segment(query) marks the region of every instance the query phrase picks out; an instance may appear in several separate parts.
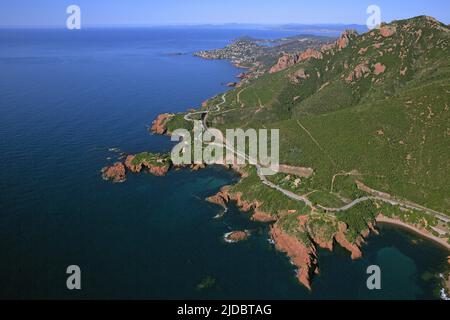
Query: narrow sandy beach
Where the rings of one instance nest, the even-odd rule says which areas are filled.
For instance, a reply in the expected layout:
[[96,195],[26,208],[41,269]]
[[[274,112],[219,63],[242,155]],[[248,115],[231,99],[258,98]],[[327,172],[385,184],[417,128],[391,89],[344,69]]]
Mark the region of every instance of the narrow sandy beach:
[[446,241],[427,232],[422,230],[420,230],[402,221],[390,218],[381,215],[376,218],[377,223],[384,223],[399,226],[412,231],[428,239],[433,241],[447,249],[449,252],[450,250],[450,244]]

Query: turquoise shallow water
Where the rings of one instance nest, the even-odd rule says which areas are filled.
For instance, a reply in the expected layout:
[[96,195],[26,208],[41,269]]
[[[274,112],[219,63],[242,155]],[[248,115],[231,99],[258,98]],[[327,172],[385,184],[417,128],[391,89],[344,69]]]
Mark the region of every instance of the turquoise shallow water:
[[[435,299],[438,284],[433,276],[445,268],[446,252],[427,241],[413,244],[417,237],[393,227],[381,226],[381,236],[371,238],[364,250],[365,258],[356,262],[351,261],[347,252],[338,248],[335,253],[320,252],[321,275],[315,279],[313,292],[309,293],[296,282],[294,270],[286,256],[277,252],[267,239],[268,226],[248,221],[248,216],[231,207],[223,219],[213,219],[222,209],[205,202],[204,198],[217,192],[220,187],[235,182],[237,178],[233,173],[220,168],[212,168],[196,173],[182,170],[161,178],[144,175],[130,175],[126,183],[114,185],[100,180],[100,169],[118,157],[108,149],[115,147],[130,153],[148,150],[168,151],[171,145],[166,137],[150,136],[146,128],[158,113],[183,111],[225,90],[221,83],[231,82],[239,71],[224,61],[206,61],[192,57],[191,53],[197,50],[221,47],[240,35],[275,38],[286,35],[277,32],[244,30],[174,29],[85,30],[76,34],[60,30],[0,30],[0,169],[2,173],[0,184],[0,298],[206,298],[257,298],[286,299],[367,298]],[[383,269],[383,291],[370,293],[366,287],[366,267],[378,263]],[[76,293],[65,290],[66,266],[78,264],[82,271],[82,291]],[[224,243],[223,234],[236,229],[249,229],[253,233],[249,241],[233,245]],[[201,290],[198,285],[210,278],[211,287]]]

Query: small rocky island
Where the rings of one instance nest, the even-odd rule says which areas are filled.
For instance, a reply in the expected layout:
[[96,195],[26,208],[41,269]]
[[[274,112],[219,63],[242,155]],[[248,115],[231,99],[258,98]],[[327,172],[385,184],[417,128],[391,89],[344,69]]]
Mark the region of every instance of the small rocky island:
[[236,231],[232,232],[225,234],[224,238],[226,242],[231,243],[236,243],[240,242],[245,241],[249,238],[249,232],[245,231]]
[[111,166],[106,167],[102,169],[102,176],[104,180],[112,181],[116,183],[121,183],[125,181],[127,172],[136,173],[147,172],[156,176],[165,176],[172,167],[172,163],[168,155],[156,154],[146,152],[135,155],[127,155],[125,162],[117,162]]

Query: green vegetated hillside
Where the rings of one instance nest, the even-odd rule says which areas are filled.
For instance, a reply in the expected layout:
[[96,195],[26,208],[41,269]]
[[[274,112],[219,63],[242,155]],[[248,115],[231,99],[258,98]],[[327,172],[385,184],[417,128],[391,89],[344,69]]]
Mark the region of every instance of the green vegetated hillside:
[[[270,178],[301,194],[312,192],[310,199],[325,206],[336,206],[361,194],[355,187],[355,180],[359,180],[374,189],[386,192],[401,199],[406,199],[438,211],[450,214],[450,54],[449,46],[450,30],[447,26],[429,17],[423,16],[407,20],[397,21],[361,35],[351,32],[345,33],[335,45],[322,49],[321,57],[304,60],[282,71],[265,75],[228,93],[227,102],[220,112],[211,112],[208,121],[211,126],[221,129],[230,128],[280,128],[281,146],[281,163],[295,166],[312,167],[315,171],[314,177],[296,183],[294,178],[283,174]],[[218,97],[208,102],[211,106],[220,101]]]
[[[333,44],[324,46],[320,51],[311,50],[297,54],[283,55],[277,65],[263,75],[244,83],[228,93],[214,97],[202,106],[201,110],[208,112],[207,126],[222,129],[280,129],[280,164],[296,167],[313,168],[314,175],[306,177],[288,169],[266,179],[285,193],[262,182],[255,167],[248,166],[240,169],[243,174],[242,179],[228,191],[246,208],[252,207],[261,219],[261,214],[276,222],[273,228],[294,237],[307,248],[317,245],[330,249],[336,241],[351,252],[355,259],[362,253],[358,250],[380,213],[389,218],[399,219],[421,230],[425,230],[449,243],[450,224],[445,216],[450,214],[450,28],[430,17],[421,16],[407,20],[396,21],[361,35],[348,30]],[[181,127],[192,129],[192,122],[186,121],[183,114],[176,114],[166,123],[169,132]],[[289,192],[308,201],[295,199],[284,192]],[[201,116],[197,114],[191,117],[200,120]],[[298,263],[299,270],[306,267]],[[372,198],[358,202],[368,196]]]

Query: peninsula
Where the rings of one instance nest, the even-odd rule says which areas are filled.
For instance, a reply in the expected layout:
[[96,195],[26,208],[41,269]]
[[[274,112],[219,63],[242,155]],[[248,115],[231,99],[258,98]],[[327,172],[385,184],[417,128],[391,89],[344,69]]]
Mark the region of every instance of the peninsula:
[[[279,173],[273,176],[262,176],[257,166],[232,166],[242,177],[236,185],[224,187],[218,194],[207,199],[223,207],[232,200],[245,212],[252,212],[252,219],[272,224],[270,234],[278,250],[286,253],[296,267],[299,282],[309,289],[313,287],[312,278],[320,272],[317,249],[333,250],[337,244],[348,250],[353,260],[363,256],[362,247],[371,233],[377,234],[377,222],[403,225],[435,241],[450,251],[450,126],[450,70],[450,27],[430,17],[420,17],[384,24],[379,28],[363,34],[348,30],[332,43],[323,43],[319,48],[314,44],[297,52],[280,52],[272,65],[255,69],[257,76],[248,77],[233,90],[204,102],[198,110],[192,112],[158,116],[151,129],[158,134],[169,134],[179,128],[192,129],[192,119],[202,119],[206,131],[210,126],[224,131],[229,128],[253,128],[280,129],[281,142],[280,151],[282,165]],[[257,67],[261,48],[248,40],[242,40],[224,50],[199,53],[204,58],[224,58],[248,65],[245,53],[250,52],[251,69]],[[123,180],[122,167],[117,163],[118,180]]]

